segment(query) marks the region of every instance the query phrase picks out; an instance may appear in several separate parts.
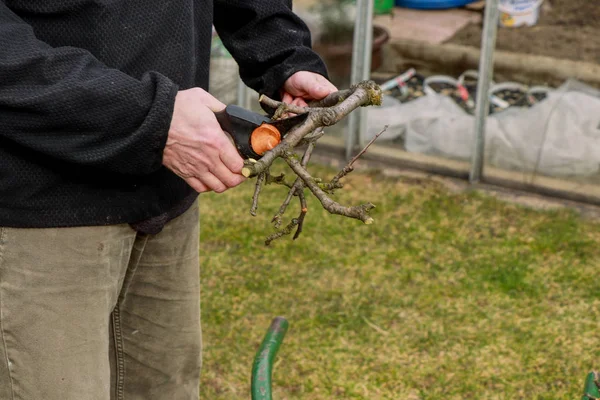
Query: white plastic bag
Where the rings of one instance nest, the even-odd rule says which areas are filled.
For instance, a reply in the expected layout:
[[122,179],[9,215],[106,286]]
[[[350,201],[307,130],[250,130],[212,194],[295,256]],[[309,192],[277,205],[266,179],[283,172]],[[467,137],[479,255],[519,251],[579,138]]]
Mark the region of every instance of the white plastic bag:
[[[600,174],[600,92],[579,82],[569,81],[559,89],[549,91],[547,97],[530,108],[513,107],[505,111],[490,115],[486,123],[485,158],[486,164],[505,169],[565,178],[596,175]],[[390,134],[384,134],[380,140],[391,140],[403,135],[406,151],[470,161],[473,144],[474,117],[468,114],[449,97],[433,93],[405,104],[389,102],[385,107],[369,109],[367,140],[374,135],[386,124],[390,126]]]

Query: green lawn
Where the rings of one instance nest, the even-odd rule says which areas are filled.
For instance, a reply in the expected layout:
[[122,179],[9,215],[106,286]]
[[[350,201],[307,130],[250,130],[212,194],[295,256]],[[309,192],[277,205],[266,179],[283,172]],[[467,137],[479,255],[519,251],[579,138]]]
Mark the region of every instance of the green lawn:
[[[294,242],[288,236],[265,248],[263,240],[272,230],[269,222],[285,196],[283,187],[267,186],[256,218],[249,215],[254,180],[222,195],[201,195],[201,246],[203,302],[204,358],[201,399],[249,399],[250,374],[253,356],[273,316],[283,315],[291,322],[274,370],[274,399],[579,399],[587,372],[600,366],[598,324],[600,312],[599,268],[600,238],[599,224],[585,221],[567,210],[544,212],[527,209],[477,193],[453,194],[435,182],[384,178],[376,174],[354,173],[346,178],[347,186],[336,195],[343,204],[373,201],[375,224],[369,225],[329,214],[311,197],[304,234]],[[335,171],[319,167],[318,176],[332,176]],[[297,205],[295,201],[287,215],[296,215]]]

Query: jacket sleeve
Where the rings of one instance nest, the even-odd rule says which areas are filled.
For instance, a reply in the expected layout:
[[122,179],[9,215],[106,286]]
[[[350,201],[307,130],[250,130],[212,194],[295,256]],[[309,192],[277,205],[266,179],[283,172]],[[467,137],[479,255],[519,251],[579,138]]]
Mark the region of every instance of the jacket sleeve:
[[38,154],[78,166],[86,166],[126,174],[149,174],[162,166],[162,154],[169,128],[177,86],[159,73],[147,73],[139,79],[135,79],[115,69],[109,68],[83,49],[71,47],[52,47],[36,38],[32,28],[0,1],[0,146],[5,141],[18,145],[32,157]]
[[291,0],[214,0],[214,26],[227,49],[239,65],[241,78],[248,86],[271,97],[278,97],[278,91],[292,74],[301,70],[314,72],[327,77],[327,72],[324,62],[311,48],[311,38],[310,31],[301,19],[292,12]]

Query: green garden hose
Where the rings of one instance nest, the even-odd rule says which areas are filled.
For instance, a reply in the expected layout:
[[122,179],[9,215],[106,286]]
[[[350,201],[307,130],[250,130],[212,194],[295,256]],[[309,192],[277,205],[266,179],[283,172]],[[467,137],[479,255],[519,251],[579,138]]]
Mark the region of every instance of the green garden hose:
[[600,398],[599,377],[596,372],[590,372],[587,377],[585,383],[584,390],[584,394],[581,400],[592,400]]
[[272,400],[271,376],[272,374],[273,362],[286,333],[289,325],[287,320],[282,317],[276,317],[272,322],[265,336],[255,357],[252,370],[251,387],[252,400]]

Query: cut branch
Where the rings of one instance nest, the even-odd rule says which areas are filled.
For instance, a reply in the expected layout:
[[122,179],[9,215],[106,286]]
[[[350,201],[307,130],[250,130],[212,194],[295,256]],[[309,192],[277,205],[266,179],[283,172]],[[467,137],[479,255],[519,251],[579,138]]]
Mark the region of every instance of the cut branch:
[[[276,147],[266,152],[260,160],[246,160],[241,173],[247,177],[257,177],[251,212],[255,216],[258,206],[258,198],[264,185],[273,183],[288,187],[287,195],[272,221],[277,231],[268,237],[265,242],[267,246],[277,239],[290,234],[295,230],[293,240],[297,239],[302,232],[308,209],[307,205],[306,188],[316,197],[324,209],[331,213],[357,219],[369,225],[374,219],[368,214],[375,206],[370,203],[354,206],[343,206],[328,196],[343,186],[339,181],[354,169],[354,163],[366,152],[369,147],[386,130],[387,126],[379,133],[329,182],[325,183],[308,172],[307,167],[317,142],[324,134],[323,127],[334,125],[360,106],[381,105],[382,96],[381,89],[374,82],[364,81],[353,86],[349,89],[333,93],[321,100],[309,103],[308,107],[301,107],[274,100],[262,95],[259,100],[263,108],[276,120],[288,114],[307,114],[305,121],[290,130]],[[297,177],[293,183],[286,182],[284,174],[273,176],[269,174],[269,169],[277,158],[282,158]],[[282,218],[294,196],[299,198],[300,213],[283,228],[279,229],[282,223]],[[301,160],[294,151],[297,147],[307,145]]]
[[[330,95],[317,105],[326,105],[330,103],[334,100],[338,101],[335,105],[310,112],[308,117],[304,122],[290,131],[285,137],[279,145],[265,153],[263,157],[255,163],[247,163],[242,170],[242,174],[246,177],[253,177],[263,172],[273,163],[275,159],[292,150],[300,143],[302,139],[320,127],[333,125],[346,116],[355,109],[361,106],[376,105],[380,105],[382,100],[381,89],[374,82],[368,81],[364,81],[354,86],[349,90],[336,93]],[[269,99],[263,95],[262,98],[263,102],[268,101],[272,104],[273,100]],[[278,105],[282,105],[279,101]]]
[[318,185],[306,169],[304,169],[296,159],[289,157],[286,160],[291,169],[296,173],[306,186],[321,203],[324,209],[333,214],[341,215],[352,218],[358,219],[367,224],[373,223],[373,219],[368,215],[369,211],[376,207],[373,204],[369,203],[358,206],[346,207],[341,205],[330,198],[328,196]]

